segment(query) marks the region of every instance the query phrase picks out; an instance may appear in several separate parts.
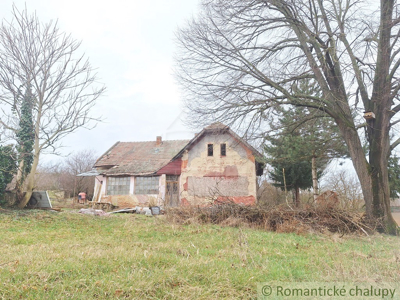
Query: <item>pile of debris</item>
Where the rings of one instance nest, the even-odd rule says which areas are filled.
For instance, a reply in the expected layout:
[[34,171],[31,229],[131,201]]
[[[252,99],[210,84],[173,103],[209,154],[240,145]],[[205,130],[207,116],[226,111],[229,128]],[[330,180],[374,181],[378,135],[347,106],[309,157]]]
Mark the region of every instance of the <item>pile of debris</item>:
[[138,207],[130,208],[126,208],[114,211],[109,212],[105,212],[104,210],[90,208],[88,209],[80,209],[78,213],[85,214],[99,216],[109,216],[110,214],[119,213],[131,213],[142,214],[148,216],[158,215],[164,212],[158,206],[148,207],[142,207],[136,206]]
[[102,210],[90,208],[88,209],[81,208],[78,213],[89,215],[100,216],[108,216],[109,214]]
[[142,214],[148,216],[158,215],[163,213],[163,212],[159,206],[147,207],[143,207],[137,206],[133,208],[126,208],[110,212],[110,214],[115,213],[131,213]]
[[229,226],[246,226],[270,231],[283,232],[293,232],[297,233],[316,232],[324,233],[328,232],[344,234],[368,234],[374,232],[378,224],[371,224],[366,218],[365,213],[347,211],[336,207],[306,207],[297,209],[293,209],[286,206],[279,206],[269,209],[252,206],[246,206],[228,202],[208,207],[185,207],[169,209],[166,212],[167,218],[172,221],[181,224],[197,223],[204,224],[208,223]]

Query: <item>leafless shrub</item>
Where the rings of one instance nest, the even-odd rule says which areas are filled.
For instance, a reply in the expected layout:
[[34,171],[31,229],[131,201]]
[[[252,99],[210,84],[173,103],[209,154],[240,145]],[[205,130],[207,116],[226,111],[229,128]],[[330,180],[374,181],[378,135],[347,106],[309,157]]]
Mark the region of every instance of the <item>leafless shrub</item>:
[[321,190],[330,190],[335,191],[338,195],[338,196],[340,202],[339,206],[343,209],[359,210],[363,207],[364,203],[361,187],[359,182],[355,175],[350,175],[348,171],[343,170],[341,171],[332,173],[325,179],[325,183]]
[[311,190],[301,190],[300,193],[300,204],[303,205],[311,205],[314,201],[314,192]]
[[92,196],[94,189],[94,177],[77,177],[76,175],[85,172],[90,171],[96,159],[96,154],[91,150],[83,150],[72,154],[61,163],[49,164],[40,166],[38,171],[36,174],[36,189],[41,190],[50,190],[63,191],[66,198],[74,197],[78,192],[85,192],[90,197]]
[[[293,197],[292,191],[288,191],[287,195],[279,188],[274,186],[270,183],[266,181],[262,181],[258,188],[257,195],[257,202],[260,207],[272,207],[286,204],[288,200],[290,205],[294,202]],[[310,190],[300,190],[300,206],[308,205],[312,205],[314,193]],[[287,196],[287,201],[285,200]]]
[[285,203],[285,196],[284,191],[281,190],[281,189],[274,186],[268,182],[267,181],[263,181],[260,185],[257,192],[257,197],[258,205],[261,207],[267,207],[274,206]]

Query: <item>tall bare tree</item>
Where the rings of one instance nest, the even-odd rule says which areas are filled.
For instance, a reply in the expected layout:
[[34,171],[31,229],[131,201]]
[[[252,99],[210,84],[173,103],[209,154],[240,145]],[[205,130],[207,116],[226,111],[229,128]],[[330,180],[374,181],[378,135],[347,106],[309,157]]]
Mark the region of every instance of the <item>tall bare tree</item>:
[[[391,131],[400,120],[398,113],[400,109],[399,95],[400,85],[399,69],[400,63],[400,7],[395,0],[381,0],[379,9],[377,1],[345,0],[203,0],[202,13],[177,33],[181,51],[178,55],[178,78],[186,92],[186,106],[191,112],[192,121],[201,123],[216,119],[231,124],[244,122],[249,128],[257,128],[277,106],[285,105],[304,106],[316,109],[334,119],[348,148],[363,191],[367,215],[371,218],[381,218],[384,222],[382,230],[395,234],[397,226],[390,212],[390,198],[388,176],[388,159],[391,151],[400,143],[400,138],[391,142]],[[317,82],[322,92],[322,96],[306,95],[292,88],[303,78]],[[366,136],[369,152],[366,158],[362,143]]]
[[4,20],[0,27],[0,105],[2,112],[0,119],[0,124],[14,134],[18,132],[19,120],[21,112],[17,102],[20,92],[30,86],[33,100],[33,109],[32,113],[35,136],[33,150],[33,161],[30,173],[27,177],[24,186],[26,192],[24,196],[19,202],[19,207],[24,207],[29,200],[35,184],[34,177],[39,161],[40,154],[47,149],[55,153],[60,140],[80,127],[92,126],[97,119],[90,114],[90,110],[104,91],[105,87],[96,83],[96,75],[86,57],[78,52],[81,43],[73,39],[70,35],[60,32],[57,22],[41,23],[35,14],[28,14],[27,9],[20,11],[13,5],[13,19],[9,22]]

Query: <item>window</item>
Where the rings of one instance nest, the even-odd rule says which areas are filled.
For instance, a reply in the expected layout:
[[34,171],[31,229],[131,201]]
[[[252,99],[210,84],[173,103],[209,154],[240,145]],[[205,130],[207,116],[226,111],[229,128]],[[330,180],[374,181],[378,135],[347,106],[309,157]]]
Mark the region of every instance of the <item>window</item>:
[[213,156],[213,144],[208,144],[207,148],[208,154],[208,156]]
[[130,186],[130,177],[108,177],[107,180],[107,195],[127,195],[129,194]]
[[220,145],[221,149],[220,147],[221,152],[221,156],[226,156],[226,144],[222,144]]
[[159,176],[154,176],[152,177],[136,177],[135,180],[135,194],[158,194],[159,192]]

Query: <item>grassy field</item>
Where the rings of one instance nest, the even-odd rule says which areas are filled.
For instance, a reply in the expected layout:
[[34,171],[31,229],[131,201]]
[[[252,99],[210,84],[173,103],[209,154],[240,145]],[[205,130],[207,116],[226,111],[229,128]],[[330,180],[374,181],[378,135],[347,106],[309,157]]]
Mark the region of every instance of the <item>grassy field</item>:
[[400,238],[378,235],[370,237],[344,237],[312,234],[302,235],[267,232],[244,228],[234,228],[209,225],[176,225],[168,223],[163,217],[147,217],[139,215],[121,214],[104,217],[81,215],[73,211],[56,212],[42,211],[0,211],[0,299],[255,299],[257,282],[298,281],[310,281],[391,282],[400,280]]

